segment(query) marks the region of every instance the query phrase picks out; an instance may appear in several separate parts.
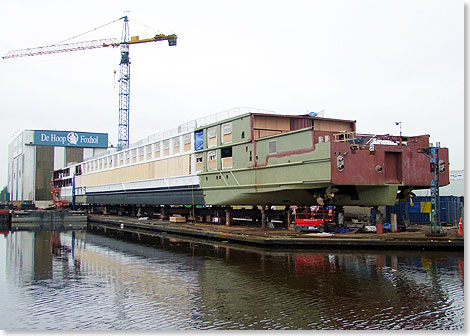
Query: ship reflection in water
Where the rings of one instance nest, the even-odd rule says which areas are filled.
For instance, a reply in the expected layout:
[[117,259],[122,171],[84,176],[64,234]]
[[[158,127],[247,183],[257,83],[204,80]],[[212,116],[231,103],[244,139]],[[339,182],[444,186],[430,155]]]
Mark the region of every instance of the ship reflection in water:
[[156,237],[153,244],[144,244],[98,235],[83,231],[55,232],[34,232],[5,232],[0,239],[1,266],[0,271],[1,290],[0,330],[89,330],[232,329],[464,329],[464,255],[456,252],[318,250],[314,251],[268,251],[219,243],[205,244],[201,242],[171,237]]

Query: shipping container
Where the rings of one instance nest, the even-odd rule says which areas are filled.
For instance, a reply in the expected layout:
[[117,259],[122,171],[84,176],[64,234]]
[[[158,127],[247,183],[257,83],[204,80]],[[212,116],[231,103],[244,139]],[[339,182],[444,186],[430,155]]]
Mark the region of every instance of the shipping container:
[[[420,196],[400,202],[393,206],[386,206],[386,221],[390,223],[390,213],[397,213],[397,220],[399,221],[403,220],[408,224],[430,224],[431,218],[429,210],[426,206],[426,204],[431,202],[431,196]],[[451,225],[457,225],[461,216],[462,218],[464,214],[464,197],[448,196],[440,196],[439,200],[440,202],[440,223]]]

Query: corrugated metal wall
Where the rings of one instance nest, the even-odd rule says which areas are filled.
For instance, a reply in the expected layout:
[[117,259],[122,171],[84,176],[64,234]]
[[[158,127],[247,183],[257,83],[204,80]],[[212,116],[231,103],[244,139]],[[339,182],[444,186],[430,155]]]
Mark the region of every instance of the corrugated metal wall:
[[[431,203],[431,196],[419,196],[413,198],[411,204],[410,200],[404,201],[392,206],[386,206],[386,221],[390,223],[390,213],[396,213],[398,220],[408,220],[412,224],[430,224],[430,216],[426,202]],[[446,196],[440,196],[440,217],[441,215],[440,223],[457,224],[459,220],[464,214],[464,197]]]
[[53,170],[54,154],[54,147],[50,146],[35,146],[36,150],[36,160],[35,165],[36,169],[35,174],[35,201],[51,200],[52,196],[50,190],[50,186],[51,174]]

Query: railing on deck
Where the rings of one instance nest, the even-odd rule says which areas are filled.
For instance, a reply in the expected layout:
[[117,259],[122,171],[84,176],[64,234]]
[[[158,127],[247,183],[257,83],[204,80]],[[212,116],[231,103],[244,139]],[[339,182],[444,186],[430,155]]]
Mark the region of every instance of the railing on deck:
[[360,148],[368,145],[368,146],[377,144],[386,145],[408,145],[408,137],[393,136],[388,134],[384,135],[362,134],[354,132],[342,132],[333,134],[334,138],[334,142],[346,142],[351,144],[351,146]]

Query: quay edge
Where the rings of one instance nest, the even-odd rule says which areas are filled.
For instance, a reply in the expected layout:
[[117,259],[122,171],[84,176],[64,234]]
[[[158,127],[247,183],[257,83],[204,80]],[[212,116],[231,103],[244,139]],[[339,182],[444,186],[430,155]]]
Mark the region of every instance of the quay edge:
[[95,215],[90,214],[88,225],[89,229],[115,232],[130,233],[153,236],[157,233],[168,233],[205,239],[209,241],[221,241],[270,248],[335,248],[358,249],[397,249],[408,250],[412,249],[429,250],[464,250],[464,237],[427,237],[424,232],[385,234],[366,233],[362,234],[338,234],[330,235],[297,233],[290,231],[272,230],[264,231],[257,229],[252,229],[210,225],[204,224],[182,223],[171,223],[167,221],[151,220],[142,221],[135,218],[126,217]]

